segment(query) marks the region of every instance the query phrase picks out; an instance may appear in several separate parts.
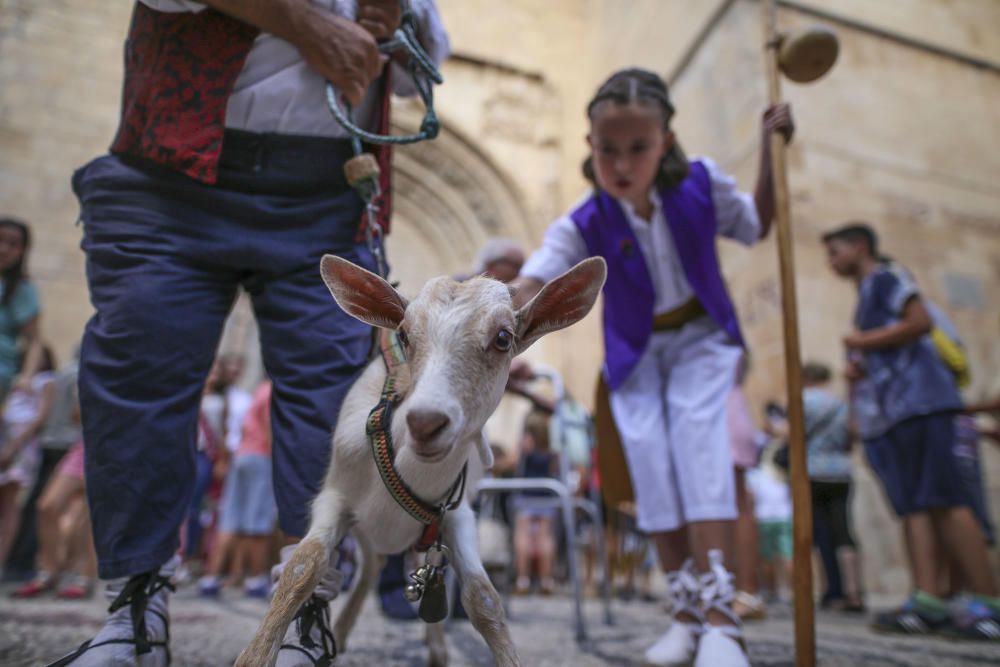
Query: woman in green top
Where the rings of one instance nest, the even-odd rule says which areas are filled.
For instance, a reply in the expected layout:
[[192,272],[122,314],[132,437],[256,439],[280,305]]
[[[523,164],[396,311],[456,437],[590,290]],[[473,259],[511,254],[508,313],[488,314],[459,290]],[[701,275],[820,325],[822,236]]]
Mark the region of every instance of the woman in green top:
[[30,390],[30,381],[41,362],[42,350],[39,327],[40,306],[36,286],[27,278],[26,267],[31,235],[28,226],[22,222],[11,218],[0,218],[0,401],[7,396],[18,369],[18,340],[23,340],[24,366],[20,382],[25,382],[25,390]]

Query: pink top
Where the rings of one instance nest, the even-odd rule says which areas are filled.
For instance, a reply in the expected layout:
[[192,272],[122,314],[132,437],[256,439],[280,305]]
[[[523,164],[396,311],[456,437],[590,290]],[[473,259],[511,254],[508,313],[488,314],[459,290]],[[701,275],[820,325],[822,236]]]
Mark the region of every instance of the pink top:
[[738,468],[749,468],[755,465],[757,458],[757,448],[755,442],[756,430],[752,420],[748,403],[741,387],[735,385],[730,392],[727,401],[727,419],[734,465]]
[[251,405],[247,411],[243,424],[241,441],[236,453],[240,455],[256,454],[271,457],[271,434],[270,403],[272,392],[272,381],[266,381],[258,387],[253,396]]
[[63,457],[60,461],[58,468],[58,474],[75,478],[81,480],[85,480],[84,457],[84,445],[81,437]]

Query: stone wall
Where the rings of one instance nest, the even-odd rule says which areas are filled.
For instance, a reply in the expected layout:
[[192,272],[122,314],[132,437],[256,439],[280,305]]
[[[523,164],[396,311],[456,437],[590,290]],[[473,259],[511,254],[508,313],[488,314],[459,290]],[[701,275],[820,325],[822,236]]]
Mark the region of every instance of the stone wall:
[[29,269],[40,288],[44,311],[42,321],[43,334],[53,343],[58,359],[65,360],[82,333],[82,327],[90,312],[83,270],[83,254],[79,251],[80,229],[74,225],[79,210],[69,184],[73,170],[107,149],[116,127],[122,75],[122,46],[131,9],[128,2],[108,2],[101,0],[5,0],[0,3],[0,214],[17,216],[31,223],[35,238]]

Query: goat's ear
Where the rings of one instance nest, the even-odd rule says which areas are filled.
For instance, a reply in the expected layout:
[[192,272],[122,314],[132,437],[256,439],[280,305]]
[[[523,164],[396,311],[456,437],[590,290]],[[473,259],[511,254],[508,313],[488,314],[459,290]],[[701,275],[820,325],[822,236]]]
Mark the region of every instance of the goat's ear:
[[339,306],[346,312],[357,319],[373,326],[391,329],[398,328],[402,321],[408,303],[395,289],[379,276],[342,258],[325,254],[321,261],[321,274],[325,283]]
[[607,270],[605,261],[599,257],[591,257],[581,262],[565,273],[546,284],[534,298],[517,311],[518,328],[515,352],[521,353],[545,334],[570,326],[584,317],[591,309],[606,279]]

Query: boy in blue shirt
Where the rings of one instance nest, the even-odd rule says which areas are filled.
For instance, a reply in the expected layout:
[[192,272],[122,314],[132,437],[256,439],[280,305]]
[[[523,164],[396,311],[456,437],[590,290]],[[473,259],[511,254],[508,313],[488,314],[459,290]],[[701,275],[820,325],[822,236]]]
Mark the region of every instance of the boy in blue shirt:
[[[911,275],[879,254],[876,233],[866,224],[851,224],[823,235],[829,262],[834,272],[855,282],[860,293],[854,320],[855,330],[843,338],[849,356],[848,376],[852,383],[855,417],[871,465],[882,482],[892,508],[903,520],[915,592],[899,609],[879,615],[872,627],[880,631],[917,634],[939,631],[967,638],[1000,640],[1000,602],[988,559],[984,534],[970,507],[970,499],[954,454],[955,420],[963,405],[954,379],[929,339],[933,323]],[[944,592],[938,579],[939,565],[947,555],[958,561],[973,597],[962,613],[952,617],[941,597]]]

